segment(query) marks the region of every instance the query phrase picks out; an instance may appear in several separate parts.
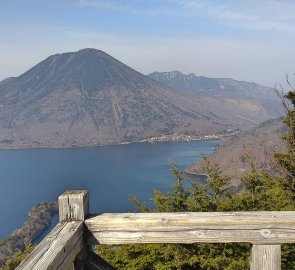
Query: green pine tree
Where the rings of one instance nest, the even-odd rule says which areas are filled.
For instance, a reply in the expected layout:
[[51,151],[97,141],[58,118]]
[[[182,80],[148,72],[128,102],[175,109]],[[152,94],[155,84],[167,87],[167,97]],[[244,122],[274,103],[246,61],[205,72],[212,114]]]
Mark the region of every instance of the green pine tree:
[[284,118],[284,122],[289,128],[288,132],[283,138],[287,144],[289,151],[286,153],[275,153],[274,155],[279,163],[284,169],[286,173],[286,177],[284,179],[284,185],[286,189],[290,191],[290,197],[291,195],[294,202],[295,200],[295,109],[294,111],[295,103],[295,91],[291,91],[285,96],[291,103],[292,109],[288,108],[288,112],[286,117]]
[[30,243],[25,245],[25,250],[23,251],[17,251],[12,258],[8,259],[3,267],[0,266],[0,270],[14,270],[29,254],[33,251],[34,247],[34,245]]
[[[287,173],[280,178],[272,178],[268,172],[257,170],[254,163],[250,163],[250,171],[242,178],[240,187],[236,189],[229,187],[230,178],[224,175],[217,164],[210,164],[207,160],[206,167],[208,178],[205,184],[198,179],[192,179],[173,166],[171,170],[175,180],[170,192],[164,193],[155,189],[152,200],[154,207],[150,209],[133,196],[130,200],[143,212],[153,212],[208,211],[256,211],[263,210],[268,211],[279,210],[286,210],[295,211],[294,189],[295,169],[295,111],[293,106],[283,121],[289,126],[289,133],[284,137],[289,147],[289,153],[275,153],[275,157]],[[232,244],[145,244],[114,246],[106,246],[102,245],[97,247],[98,254],[107,260],[117,269],[160,270],[192,270],[196,269],[217,270],[240,270],[249,269],[250,244],[241,244],[235,243]],[[282,245],[282,269],[290,270],[295,268],[295,245]],[[287,97],[295,107],[295,92],[290,92]]]

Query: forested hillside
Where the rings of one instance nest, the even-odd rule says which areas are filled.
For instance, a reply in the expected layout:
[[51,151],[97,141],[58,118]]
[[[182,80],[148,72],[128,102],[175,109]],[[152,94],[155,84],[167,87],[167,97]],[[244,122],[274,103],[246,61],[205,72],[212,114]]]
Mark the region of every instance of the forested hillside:
[[[211,163],[205,158],[205,171],[208,176],[206,184],[197,179],[191,179],[175,167],[171,170],[175,178],[171,191],[164,193],[155,189],[152,201],[155,208],[149,208],[132,196],[133,201],[143,213],[152,211],[168,212],[213,211],[273,211],[288,210],[295,211],[295,111],[292,107],[283,122],[288,126],[288,132],[284,138],[288,151],[272,153],[284,172],[281,176],[274,177],[264,170],[256,167],[255,163],[250,161],[249,168],[246,174],[240,178],[238,187],[231,186],[231,178],[221,171],[219,166]],[[98,246],[97,252],[118,269],[139,270],[157,269],[188,270],[196,269],[201,270],[244,270],[249,268],[250,244],[245,244],[145,244],[147,245],[105,246]],[[282,269],[295,269],[295,244],[282,245]],[[288,98],[295,106],[295,92],[289,92]]]
[[[240,177],[246,173],[249,169],[250,161],[254,162],[256,167],[264,170],[268,172],[273,176],[279,176],[283,172],[273,156],[273,152],[280,151],[287,151],[287,146],[282,137],[287,131],[287,126],[282,122],[282,118],[279,119],[269,120],[263,123],[256,128],[242,132],[237,135],[226,138],[218,148],[216,152],[208,157],[208,160],[212,163],[219,164],[222,172],[232,177],[233,181],[232,183],[238,184]],[[191,165],[186,168],[186,172],[193,174],[202,174],[206,173],[206,161],[202,161]]]
[[30,251],[32,247],[30,244],[38,238],[51,223],[51,219],[53,214],[57,213],[58,209],[57,202],[41,202],[30,210],[28,213],[29,219],[19,228],[12,232],[9,236],[4,239],[0,240],[0,269],[7,259],[12,258],[15,254],[18,258],[22,258],[21,253],[25,248],[27,244]]

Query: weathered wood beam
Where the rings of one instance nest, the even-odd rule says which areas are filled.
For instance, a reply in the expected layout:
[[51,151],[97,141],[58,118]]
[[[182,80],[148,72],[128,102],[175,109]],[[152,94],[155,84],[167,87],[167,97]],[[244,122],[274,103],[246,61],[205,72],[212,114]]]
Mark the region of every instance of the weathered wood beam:
[[50,234],[43,239],[43,240],[23,262],[15,269],[19,270],[56,270],[73,269],[73,262],[78,253],[82,250],[83,246],[83,231],[84,223],[81,221],[72,221],[70,222],[66,222],[60,223],[54,228]]
[[[59,207],[59,218],[61,222],[66,221],[74,221],[72,220],[84,221],[88,214],[89,206],[89,200],[88,191],[84,190],[69,190],[60,195],[58,199]],[[78,269],[80,270],[84,270],[85,262],[88,250],[88,248],[83,240],[84,245],[82,250],[74,260],[74,270]],[[83,239],[84,240],[84,236]]]
[[77,255],[73,263],[73,267],[74,266],[71,270],[87,270],[86,263],[87,253],[88,255],[89,249],[90,247],[86,245],[86,243],[83,235],[83,247],[80,253],[78,254]]
[[251,264],[250,269],[253,270],[280,270],[281,268],[281,246],[279,245],[253,245],[251,249]]
[[115,268],[114,268],[103,259],[99,256],[93,252],[91,250],[88,254],[86,261],[86,270],[115,270]]
[[70,221],[77,220],[84,221],[88,214],[89,204],[88,191],[84,190],[69,190],[60,195],[58,199],[59,209],[59,217],[60,221]]
[[295,243],[295,212],[284,211],[286,212],[209,212],[179,213],[136,213],[114,214],[104,214],[86,219],[85,223],[90,233],[88,243],[93,244],[117,244],[140,243],[216,243],[247,242],[261,244]]

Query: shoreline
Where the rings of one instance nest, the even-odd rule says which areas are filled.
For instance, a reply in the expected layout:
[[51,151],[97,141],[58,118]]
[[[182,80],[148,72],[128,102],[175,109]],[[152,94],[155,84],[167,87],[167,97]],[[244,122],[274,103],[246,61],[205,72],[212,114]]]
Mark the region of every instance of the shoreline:
[[19,227],[12,231],[12,232],[2,239],[0,239],[0,266],[4,264],[6,260],[10,258],[13,254],[19,250],[24,250],[26,243],[32,243],[42,235],[50,225],[52,221],[52,217],[58,212],[58,206],[57,202],[49,202],[45,201],[39,203],[28,211],[28,219]]
[[12,150],[45,149],[70,149],[81,148],[98,147],[111,146],[131,144],[138,143],[147,143],[170,142],[187,142],[196,141],[217,140],[221,140],[227,137],[231,137],[240,133],[240,130],[229,130],[223,133],[210,134],[206,135],[199,136],[201,135],[193,135],[177,134],[161,135],[143,139],[129,142],[127,141],[118,143],[114,143],[93,145],[78,145],[72,146],[74,145],[62,146],[50,146],[44,145],[32,146],[28,145],[13,147],[5,146],[7,147],[0,146],[0,150]]

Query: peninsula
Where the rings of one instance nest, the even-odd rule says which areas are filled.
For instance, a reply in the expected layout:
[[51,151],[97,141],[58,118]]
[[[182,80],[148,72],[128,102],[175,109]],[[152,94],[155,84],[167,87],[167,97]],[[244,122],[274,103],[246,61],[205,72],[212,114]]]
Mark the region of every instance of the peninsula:
[[11,233],[7,238],[0,240],[0,266],[5,263],[7,259],[12,257],[13,254],[17,251],[24,250],[25,244],[33,242],[48,228],[51,223],[52,216],[58,212],[58,206],[57,202],[41,202],[31,209],[28,213],[29,219],[22,226]]

